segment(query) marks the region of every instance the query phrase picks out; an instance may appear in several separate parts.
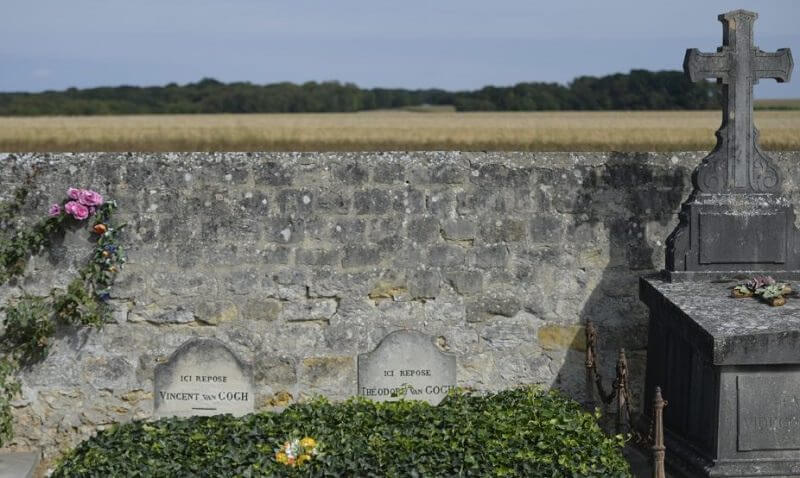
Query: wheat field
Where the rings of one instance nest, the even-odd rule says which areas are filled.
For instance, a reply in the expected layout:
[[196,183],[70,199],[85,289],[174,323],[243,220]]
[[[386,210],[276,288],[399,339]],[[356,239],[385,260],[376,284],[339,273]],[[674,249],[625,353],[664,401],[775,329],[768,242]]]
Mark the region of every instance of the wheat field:
[[[459,113],[450,112],[380,111],[376,112],[315,114],[165,115],[67,117],[0,117],[0,152],[26,151],[43,152],[68,151],[242,151],[487,150],[541,151],[653,151],[708,150],[715,144],[714,132],[720,125],[720,112],[707,111]],[[755,112],[756,123],[761,131],[761,145],[768,150],[800,150],[800,111],[760,111]]]

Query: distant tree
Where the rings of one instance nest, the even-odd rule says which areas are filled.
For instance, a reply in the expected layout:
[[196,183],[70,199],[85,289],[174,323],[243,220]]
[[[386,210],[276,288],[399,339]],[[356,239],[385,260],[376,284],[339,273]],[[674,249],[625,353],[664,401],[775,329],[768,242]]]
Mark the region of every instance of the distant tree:
[[300,85],[286,82],[258,86],[248,82],[224,83],[212,78],[203,78],[199,82],[182,85],[170,83],[163,87],[147,87],[125,86],[82,89],[70,88],[64,91],[47,91],[40,93],[0,93],[0,115],[73,115],[215,113],[351,112],[365,110],[402,108],[423,105],[451,105],[460,111],[514,111],[581,110],[702,109],[717,108],[720,102],[717,86],[709,82],[690,83],[681,72],[633,70],[627,74],[615,74],[602,77],[582,76],[565,85],[538,82],[522,83],[508,87],[487,86],[478,90],[453,92],[437,89],[415,90],[378,88],[361,89],[356,84],[333,81],[304,83]]

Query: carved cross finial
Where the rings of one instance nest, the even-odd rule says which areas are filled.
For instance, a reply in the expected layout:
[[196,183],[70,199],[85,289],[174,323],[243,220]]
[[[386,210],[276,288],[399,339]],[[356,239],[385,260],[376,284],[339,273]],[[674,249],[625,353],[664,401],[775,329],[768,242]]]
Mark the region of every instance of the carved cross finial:
[[693,82],[715,77],[722,85],[723,117],[722,125],[717,133],[718,142],[714,152],[699,170],[695,186],[702,192],[772,192],[780,189],[780,176],[768,157],[760,151],[757,142],[758,133],[753,124],[753,85],[761,78],[773,78],[780,82],[790,81],[793,62],[790,49],[780,49],[774,53],[764,52],[753,45],[753,24],[757,17],[756,13],[743,10],[736,10],[719,16],[719,20],[723,23],[723,45],[714,53],[703,53],[696,49],[687,50],[684,62],[684,71]]

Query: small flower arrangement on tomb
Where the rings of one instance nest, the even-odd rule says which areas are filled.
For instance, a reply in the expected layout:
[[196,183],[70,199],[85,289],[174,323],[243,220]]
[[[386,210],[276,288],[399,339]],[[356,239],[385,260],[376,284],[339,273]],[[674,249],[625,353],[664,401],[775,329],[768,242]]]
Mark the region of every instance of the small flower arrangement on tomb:
[[754,277],[736,286],[732,290],[732,297],[737,298],[743,298],[756,297],[772,306],[783,306],[786,302],[786,296],[792,293],[792,287],[787,283],[778,283],[770,276],[754,276]]
[[294,439],[286,442],[275,451],[275,460],[280,463],[290,467],[296,467],[301,466],[309,461],[314,457],[318,455],[318,445],[315,439],[310,437],[305,437],[302,439]]

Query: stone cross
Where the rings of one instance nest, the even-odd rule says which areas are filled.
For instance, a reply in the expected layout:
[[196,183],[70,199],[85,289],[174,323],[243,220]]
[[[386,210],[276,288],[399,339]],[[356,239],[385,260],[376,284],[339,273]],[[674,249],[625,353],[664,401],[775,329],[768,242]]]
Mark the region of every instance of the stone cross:
[[758,133],[753,124],[753,85],[761,78],[773,78],[780,82],[790,81],[793,64],[790,49],[780,49],[774,53],[763,52],[753,45],[753,24],[757,17],[756,13],[743,10],[737,10],[718,16],[723,25],[723,46],[715,53],[703,53],[695,49],[687,50],[683,69],[693,82],[715,77],[722,85],[723,117],[722,125],[717,133],[718,141],[715,151],[721,154],[709,156],[709,164],[699,172],[700,177],[695,186],[703,192],[745,193],[750,192],[771,192],[779,188],[780,176],[767,157],[758,150],[757,137]]
[[669,281],[733,279],[739,276],[772,275],[784,279],[800,278],[800,231],[795,226],[793,205],[781,192],[782,174],[774,162],[758,145],[758,131],[753,124],[753,85],[761,78],[774,78],[781,82],[789,82],[793,64],[790,51],[784,48],[772,53],[763,52],[753,45],[753,24],[758,15],[744,10],[737,10],[718,16],[723,25],[723,45],[714,53],[703,53],[695,49],[688,49],[684,61],[684,70],[692,82],[715,77],[722,87],[723,117],[721,126],[716,133],[717,143],[713,151],[704,158],[692,176],[694,190],[682,207],[679,224],[667,240],[665,270]]

